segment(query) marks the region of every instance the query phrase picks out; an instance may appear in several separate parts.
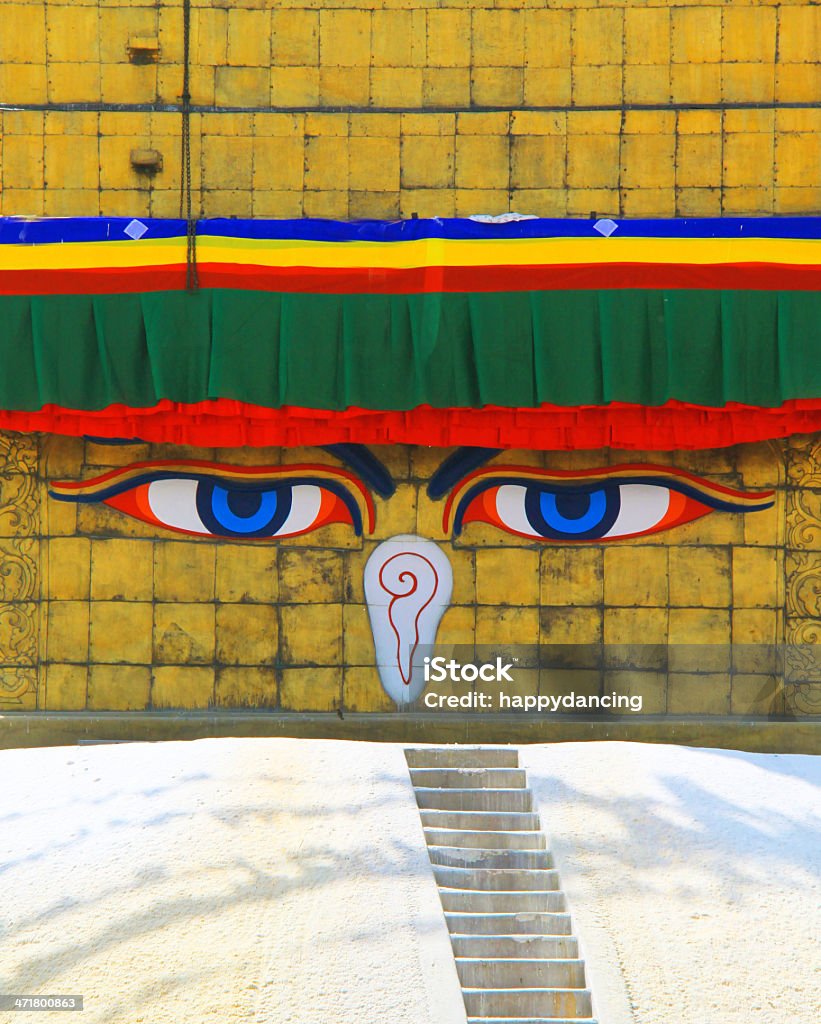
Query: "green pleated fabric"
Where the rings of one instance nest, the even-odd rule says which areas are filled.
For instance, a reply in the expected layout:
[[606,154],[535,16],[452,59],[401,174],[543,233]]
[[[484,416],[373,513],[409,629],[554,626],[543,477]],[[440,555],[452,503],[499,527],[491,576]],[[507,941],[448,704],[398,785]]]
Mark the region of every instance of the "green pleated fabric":
[[186,403],[224,397],[273,408],[289,405],[337,411],[352,406],[377,410],[403,410],[426,404],[440,408],[494,405],[511,407],[599,405],[615,401],[655,406],[671,400],[717,407],[733,402],[772,408],[790,399],[821,397],[821,292],[611,290],[461,294],[359,295],[282,294],[234,290],[205,290],[192,294],[179,291],[121,295],[0,297],[0,409],[35,410],[49,404],[90,411],[116,403],[146,408],[163,399]]

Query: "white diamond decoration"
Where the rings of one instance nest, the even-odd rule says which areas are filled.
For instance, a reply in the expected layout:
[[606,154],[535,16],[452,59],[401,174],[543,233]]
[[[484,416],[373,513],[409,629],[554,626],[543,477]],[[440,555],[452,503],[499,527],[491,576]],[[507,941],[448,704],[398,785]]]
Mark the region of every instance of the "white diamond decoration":
[[124,233],[134,240],[138,240],[144,236],[148,231],[148,227],[138,219],[132,219],[128,225],[124,229]]
[[609,237],[617,230],[618,226],[613,220],[608,218],[609,219],[599,219],[593,226],[595,230],[605,237]]

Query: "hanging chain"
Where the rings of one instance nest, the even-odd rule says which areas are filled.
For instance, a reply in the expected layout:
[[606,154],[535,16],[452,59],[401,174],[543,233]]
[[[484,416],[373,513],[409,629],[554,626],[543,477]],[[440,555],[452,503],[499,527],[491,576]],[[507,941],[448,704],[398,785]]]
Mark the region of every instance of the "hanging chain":
[[180,218],[186,220],[186,288],[190,291],[197,291],[199,284],[198,280],[196,247],[197,221],[193,214],[192,203],[191,146],[190,46],[191,0],[183,0],[183,73],[181,143],[180,212]]

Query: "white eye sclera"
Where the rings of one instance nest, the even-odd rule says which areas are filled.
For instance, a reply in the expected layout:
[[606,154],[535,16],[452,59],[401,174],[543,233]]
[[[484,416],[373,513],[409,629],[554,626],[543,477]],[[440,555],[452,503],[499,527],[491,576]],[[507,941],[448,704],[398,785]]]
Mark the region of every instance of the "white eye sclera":
[[642,533],[658,525],[667,515],[670,505],[670,489],[660,485],[638,484],[627,484],[619,486],[620,498],[620,507],[618,516],[611,529],[603,536],[610,538]]
[[[169,528],[206,536],[224,535],[233,536],[291,536],[308,530],[317,522],[322,504],[322,492],[320,486],[309,484],[282,485],[264,490],[232,492],[229,488],[194,479],[173,478],[153,481],[148,486],[147,499],[151,511],[158,521]],[[240,496],[245,502],[236,503],[238,510],[231,507],[231,499]],[[270,532],[266,534],[266,522],[270,524]],[[203,514],[209,519],[208,526],[203,520]]]
[[189,479],[170,479],[155,481],[150,484],[147,492],[148,502],[151,512],[161,523],[172,528],[195,533],[208,534],[197,513],[196,498],[198,481]]
[[664,485],[641,484],[612,485],[596,490],[572,493],[512,484],[498,486],[496,494],[496,511],[501,524],[518,534],[537,538],[580,539],[608,539],[644,533],[658,525],[667,515],[670,505],[670,489]]

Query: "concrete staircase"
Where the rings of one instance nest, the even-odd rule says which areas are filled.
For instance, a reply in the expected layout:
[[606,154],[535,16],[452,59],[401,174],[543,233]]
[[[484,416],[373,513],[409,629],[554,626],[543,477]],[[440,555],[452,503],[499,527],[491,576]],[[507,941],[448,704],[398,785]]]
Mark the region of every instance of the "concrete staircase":
[[450,934],[469,1024],[569,1024],[577,1020],[593,1024],[590,992],[586,987],[584,962],[580,960],[559,880],[527,786],[526,772],[518,767],[518,751],[510,748],[450,748],[408,749],[406,754],[431,860]]

